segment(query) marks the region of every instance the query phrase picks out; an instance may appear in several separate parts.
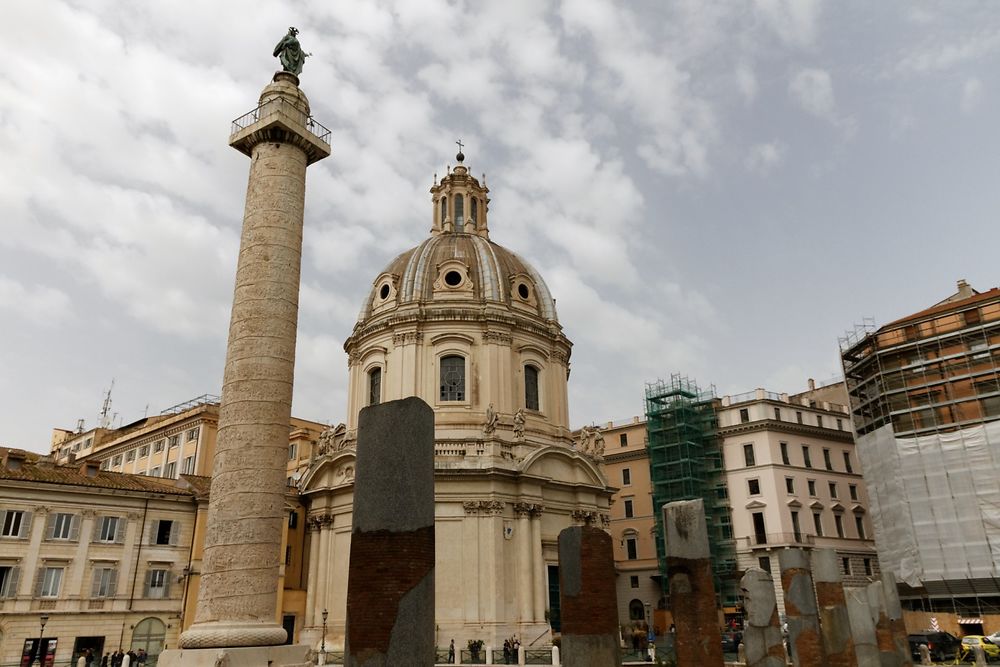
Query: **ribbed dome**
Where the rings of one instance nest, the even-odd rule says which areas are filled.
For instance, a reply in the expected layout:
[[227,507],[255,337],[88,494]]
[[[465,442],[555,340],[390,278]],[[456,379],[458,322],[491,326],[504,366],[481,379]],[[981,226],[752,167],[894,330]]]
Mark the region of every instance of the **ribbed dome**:
[[[433,235],[417,246],[399,255],[378,275],[359,315],[359,321],[364,321],[376,311],[380,313],[395,306],[441,298],[442,286],[441,276],[444,271],[444,283],[448,282],[448,268],[467,269],[466,293],[471,286],[472,301],[502,303],[522,311],[533,311],[542,319],[558,321],[555,304],[545,283],[535,268],[513,252],[479,235],[470,233],[449,233]],[[466,278],[460,270],[458,276],[466,283]]]

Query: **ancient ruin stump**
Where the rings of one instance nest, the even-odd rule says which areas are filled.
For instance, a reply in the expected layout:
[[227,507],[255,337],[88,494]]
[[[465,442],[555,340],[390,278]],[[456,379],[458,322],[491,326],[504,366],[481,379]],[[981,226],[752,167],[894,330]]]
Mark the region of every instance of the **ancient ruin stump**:
[[574,526],[561,531],[559,535],[559,566],[562,644],[561,648],[563,664],[584,667],[617,667],[621,662],[618,640],[617,611],[613,552],[610,534],[600,529],[588,526]]

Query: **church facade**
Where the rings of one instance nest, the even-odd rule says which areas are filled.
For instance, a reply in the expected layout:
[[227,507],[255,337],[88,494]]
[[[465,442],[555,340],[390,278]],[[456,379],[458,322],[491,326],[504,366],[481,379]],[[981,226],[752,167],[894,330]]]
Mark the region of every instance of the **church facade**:
[[514,634],[525,644],[549,644],[551,630],[559,630],[557,534],[572,524],[608,525],[611,489],[599,468],[601,443],[593,438],[575,444],[569,425],[567,386],[571,345],[559,324],[554,300],[540,274],[519,256],[489,239],[488,188],[469,173],[460,152],[457,166],[431,188],[431,233],[422,243],[398,256],[376,276],[346,347],[349,360],[348,422],[323,433],[298,487],[308,508],[308,588],[302,640],[319,646],[323,611],[328,610],[327,649],[343,646],[358,412],[367,405],[414,396],[423,399],[435,412],[436,620],[438,646],[463,646],[472,638],[496,646]]

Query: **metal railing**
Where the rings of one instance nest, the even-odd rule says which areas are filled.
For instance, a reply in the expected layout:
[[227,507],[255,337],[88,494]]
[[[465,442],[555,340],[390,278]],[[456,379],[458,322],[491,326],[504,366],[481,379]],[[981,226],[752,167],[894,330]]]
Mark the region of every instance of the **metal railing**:
[[275,97],[264,101],[261,105],[237,118],[232,121],[231,135],[234,135],[259,121],[264,117],[279,111],[291,117],[298,119],[301,124],[322,142],[328,145],[330,144],[331,131],[313,118],[305,114],[303,110],[283,98]]
[[761,533],[748,536],[744,538],[750,546],[758,546],[795,545],[811,545],[815,544],[815,536],[810,534],[794,533],[769,533],[765,534]]

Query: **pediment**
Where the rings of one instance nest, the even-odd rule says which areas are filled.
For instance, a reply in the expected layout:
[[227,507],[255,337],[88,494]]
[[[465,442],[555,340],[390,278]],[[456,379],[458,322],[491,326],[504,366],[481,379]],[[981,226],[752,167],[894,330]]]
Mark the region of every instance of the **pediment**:
[[798,500],[794,498],[787,500],[786,505],[791,508],[802,508],[802,503]]
[[856,514],[864,514],[866,513],[866,509],[862,506],[858,504],[856,504],[851,507],[851,511]]
[[767,507],[766,503],[758,499],[754,499],[747,503],[745,506],[746,509],[761,509]]
[[821,502],[817,501],[813,501],[809,506],[811,509],[818,510],[823,510],[824,506]]

